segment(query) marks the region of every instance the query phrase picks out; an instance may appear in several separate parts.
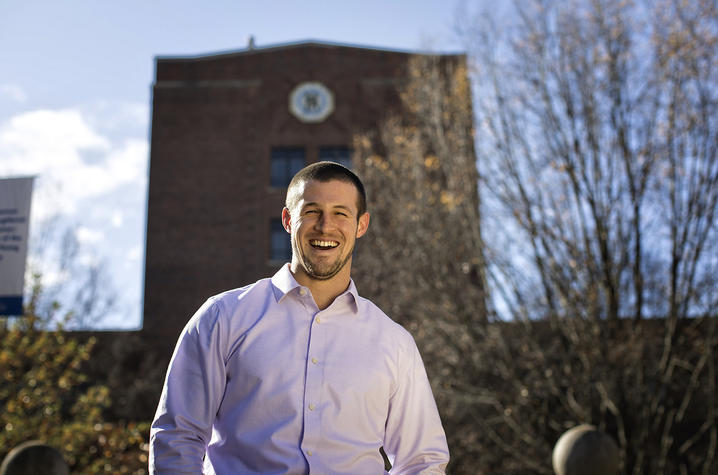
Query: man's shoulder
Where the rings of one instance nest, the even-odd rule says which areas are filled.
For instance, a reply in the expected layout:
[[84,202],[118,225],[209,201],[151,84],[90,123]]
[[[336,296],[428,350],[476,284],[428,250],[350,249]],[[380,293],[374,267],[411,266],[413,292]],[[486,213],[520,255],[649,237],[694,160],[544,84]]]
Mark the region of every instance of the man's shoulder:
[[221,322],[230,322],[248,313],[261,313],[266,306],[267,296],[272,293],[270,279],[262,279],[245,286],[227,290],[209,297],[195,313],[189,323],[190,327],[207,325],[213,327]]
[[206,313],[213,309],[215,313],[232,313],[243,307],[256,305],[257,301],[262,300],[272,291],[270,279],[266,278],[244,286],[223,291],[208,298],[197,313]]
[[235,301],[262,293],[262,294],[271,291],[271,279],[265,278],[250,284],[232,289],[226,290],[210,297],[208,300],[213,302],[222,301]]

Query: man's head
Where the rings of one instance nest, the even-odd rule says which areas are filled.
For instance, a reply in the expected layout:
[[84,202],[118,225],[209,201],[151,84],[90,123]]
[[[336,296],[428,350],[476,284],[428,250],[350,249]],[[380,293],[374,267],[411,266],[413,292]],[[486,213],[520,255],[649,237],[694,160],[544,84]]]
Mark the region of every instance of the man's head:
[[291,211],[296,204],[304,183],[311,181],[327,182],[333,180],[337,180],[351,184],[356,188],[357,194],[357,207],[358,213],[357,218],[363,215],[367,210],[367,201],[365,189],[363,184],[357,175],[347,168],[337,163],[326,161],[311,164],[299,171],[293,178],[288,186],[285,205]]
[[328,280],[337,276],[348,281],[355,241],[365,233],[368,227],[369,215],[366,211],[366,199],[363,185],[357,176],[343,166],[330,162],[319,162],[306,167],[297,174],[289,185],[285,207],[282,213],[282,219],[285,229],[291,234],[292,254],[291,270],[300,282],[304,278],[315,280]]

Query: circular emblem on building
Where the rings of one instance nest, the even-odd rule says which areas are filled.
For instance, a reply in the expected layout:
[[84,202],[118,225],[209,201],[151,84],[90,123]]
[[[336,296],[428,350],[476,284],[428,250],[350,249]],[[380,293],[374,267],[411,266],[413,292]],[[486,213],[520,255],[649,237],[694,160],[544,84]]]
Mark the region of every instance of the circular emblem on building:
[[292,114],[297,117],[300,121],[307,123],[319,123],[326,119],[334,110],[334,100],[332,92],[320,82],[303,82],[296,86],[289,95],[289,108]]

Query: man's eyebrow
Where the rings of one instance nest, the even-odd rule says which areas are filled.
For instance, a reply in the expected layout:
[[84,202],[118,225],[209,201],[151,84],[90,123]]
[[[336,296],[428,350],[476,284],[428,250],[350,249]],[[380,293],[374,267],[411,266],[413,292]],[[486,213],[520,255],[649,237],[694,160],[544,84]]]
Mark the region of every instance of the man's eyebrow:
[[[350,212],[353,212],[350,206],[338,204],[336,205],[331,206],[332,209],[341,209],[346,210]],[[319,203],[315,202],[307,202],[302,205],[302,209],[303,209],[314,206],[320,206]]]

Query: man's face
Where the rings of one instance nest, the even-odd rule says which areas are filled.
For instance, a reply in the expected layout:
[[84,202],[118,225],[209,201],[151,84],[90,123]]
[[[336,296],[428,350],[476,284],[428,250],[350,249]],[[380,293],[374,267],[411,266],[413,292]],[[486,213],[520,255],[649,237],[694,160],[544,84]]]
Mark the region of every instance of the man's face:
[[317,280],[328,280],[340,273],[350,273],[352,254],[356,239],[362,236],[367,230],[369,219],[368,212],[358,218],[357,204],[358,192],[353,184],[337,180],[331,180],[326,182],[312,181],[303,183],[297,200],[292,210],[284,209],[282,216],[285,229],[291,233],[292,255],[292,271]]

